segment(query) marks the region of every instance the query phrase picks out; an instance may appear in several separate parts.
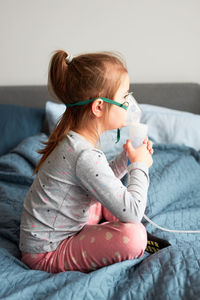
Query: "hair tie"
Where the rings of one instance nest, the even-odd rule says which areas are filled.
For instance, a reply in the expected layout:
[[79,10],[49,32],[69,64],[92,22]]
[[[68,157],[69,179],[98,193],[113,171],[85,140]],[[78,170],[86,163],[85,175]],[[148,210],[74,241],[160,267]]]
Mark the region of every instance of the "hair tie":
[[73,58],[73,56],[69,54],[65,59],[67,65],[68,65],[72,62]]

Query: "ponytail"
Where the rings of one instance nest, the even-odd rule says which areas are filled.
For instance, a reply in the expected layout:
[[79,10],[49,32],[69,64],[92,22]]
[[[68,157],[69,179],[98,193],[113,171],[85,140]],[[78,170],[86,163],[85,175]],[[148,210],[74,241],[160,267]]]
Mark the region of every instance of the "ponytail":
[[[49,66],[48,81],[48,86],[50,93],[54,92],[53,93],[58,99],[63,100],[65,99],[67,71],[68,67],[65,61],[67,54],[65,51],[59,50],[53,55]],[[42,142],[46,147],[36,152],[43,155],[40,160],[33,172],[33,175],[37,173],[40,167],[45,160],[58,144],[67,134],[71,127],[72,120],[71,115],[69,111],[65,111],[65,112],[60,121],[55,129],[51,134],[47,142]]]

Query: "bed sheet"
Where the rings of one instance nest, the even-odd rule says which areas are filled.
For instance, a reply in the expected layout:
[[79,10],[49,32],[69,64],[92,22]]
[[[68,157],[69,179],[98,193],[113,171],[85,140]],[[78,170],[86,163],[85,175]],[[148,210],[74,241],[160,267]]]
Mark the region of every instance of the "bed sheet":
[[[65,272],[58,274],[52,274],[41,271],[31,270],[20,261],[20,254],[18,246],[20,218],[24,197],[33,180],[32,171],[39,159],[39,155],[35,151],[41,147],[40,142],[48,137],[44,134],[38,134],[25,140],[8,154],[0,157],[0,283],[0,299],[87,299],[198,299],[200,295],[200,234],[176,234],[159,231],[144,220],[143,221],[148,231],[168,239],[172,245],[152,255],[145,253],[142,258],[118,263],[87,274],[79,272]],[[154,163],[150,170],[150,186],[148,194],[148,205],[145,213],[154,221],[162,226],[179,229],[200,229],[200,221],[199,217],[200,207],[200,187],[199,183],[200,173],[200,154],[193,149],[183,146],[154,144]],[[123,179],[123,183],[127,185],[127,175]]]

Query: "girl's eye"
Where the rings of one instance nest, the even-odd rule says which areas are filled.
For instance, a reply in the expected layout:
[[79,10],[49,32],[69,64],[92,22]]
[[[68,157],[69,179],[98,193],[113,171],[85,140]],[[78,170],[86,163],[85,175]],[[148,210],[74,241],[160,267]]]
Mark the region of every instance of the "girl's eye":
[[128,94],[124,96],[124,98],[125,100],[127,96],[128,98],[129,94]]

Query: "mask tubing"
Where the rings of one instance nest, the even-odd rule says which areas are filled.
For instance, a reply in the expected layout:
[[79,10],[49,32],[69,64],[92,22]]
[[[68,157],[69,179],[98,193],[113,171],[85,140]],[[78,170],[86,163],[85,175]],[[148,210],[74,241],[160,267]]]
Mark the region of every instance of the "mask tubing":
[[157,228],[163,231],[178,233],[191,233],[195,234],[196,233],[200,233],[200,230],[174,230],[165,228],[158,225],[151,220],[144,214],[144,218],[152,225]]

